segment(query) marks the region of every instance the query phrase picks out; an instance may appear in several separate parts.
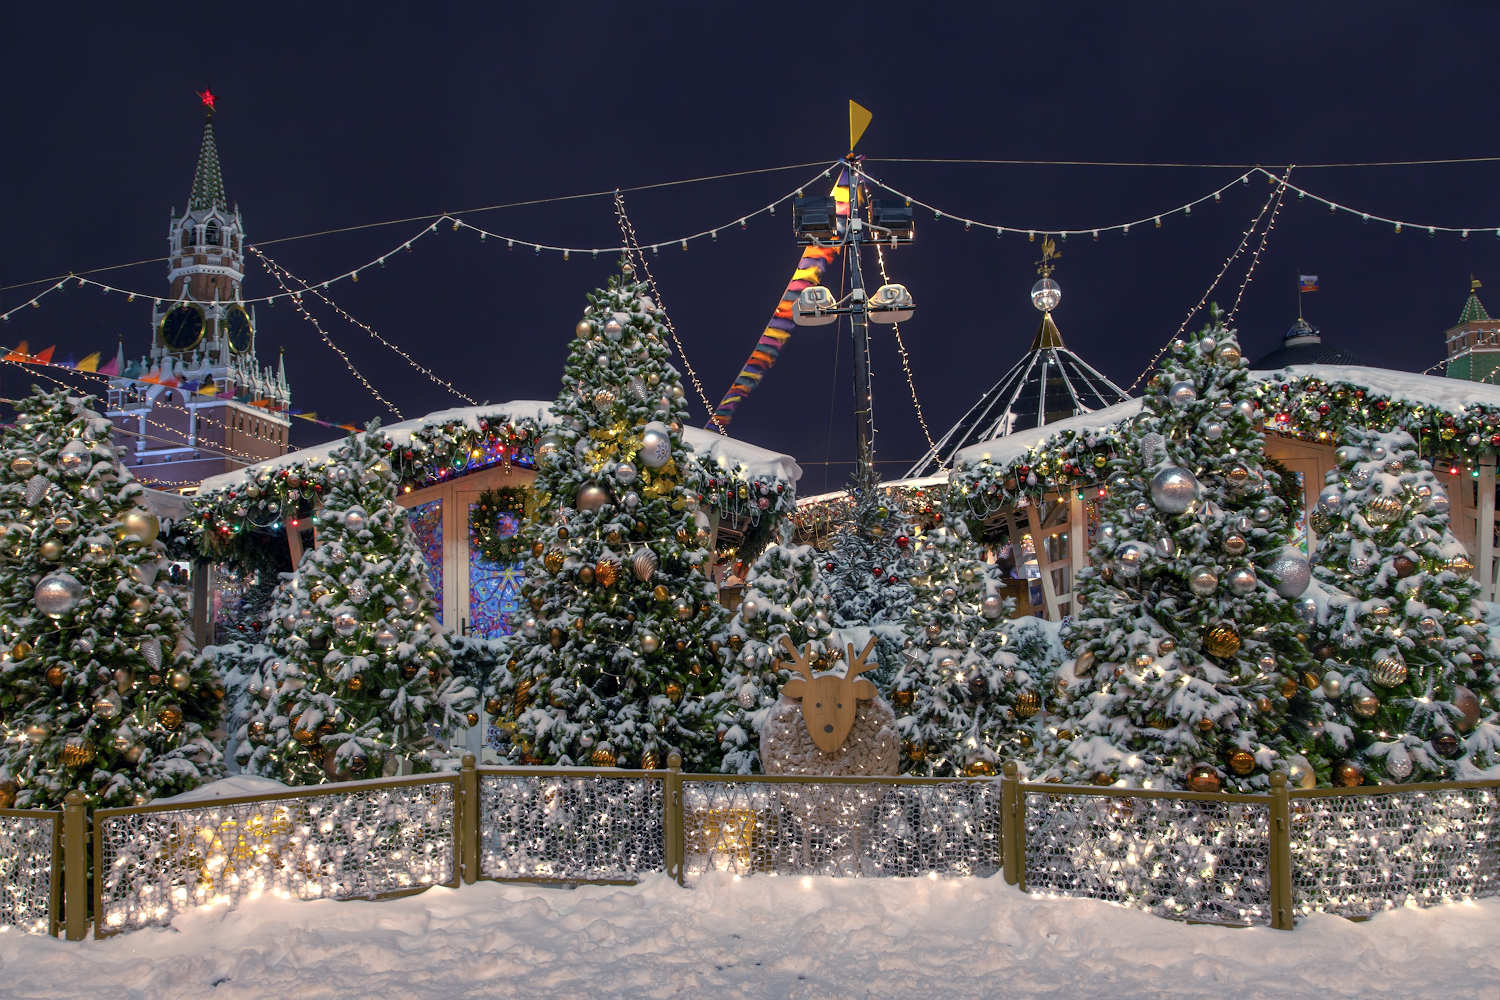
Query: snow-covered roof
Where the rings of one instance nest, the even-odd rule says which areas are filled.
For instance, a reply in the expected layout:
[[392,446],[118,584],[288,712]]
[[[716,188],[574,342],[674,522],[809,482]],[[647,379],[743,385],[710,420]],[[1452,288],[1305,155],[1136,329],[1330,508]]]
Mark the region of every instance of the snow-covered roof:
[[1106,430],[1117,426],[1135,417],[1141,410],[1143,402],[1140,398],[1132,398],[1102,409],[1051,422],[1039,427],[969,446],[956,453],[953,460],[953,468],[960,469],[985,461],[1003,465],[1021,457],[1046,440],[1069,431]]
[[[703,460],[710,461],[729,471],[743,464],[747,476],[752,479],[769,478],[795,485],[803,471],[792,456],[775,452],[698,428],[684,427],[682,432],[685,443]],[[445,409],[418,418],[381,426],[382,430],[398,448],[409,444],[414,433],[426,428],[462,424],[477,432],[482,419],[533,420],[544,427],[560,423],[551,411],[551,401],[516,400],[505,403]],[[323,461],[346,439],[346,434],[320,445],[295,451],[203,480],[198,495],[203,496],[243,484],[259,472]]]
[[1253,371],[1251,378],[1261,382],[1278,381],[1288,378],[1312,378],[1331,383],[1336,382],[1361,387],[1396,400],[1419,404],[1426,407],[1456,414],[1475,404],[1500,407],[1500,385],[1374,367],[1347,365],[1298,365],[1272,371]]

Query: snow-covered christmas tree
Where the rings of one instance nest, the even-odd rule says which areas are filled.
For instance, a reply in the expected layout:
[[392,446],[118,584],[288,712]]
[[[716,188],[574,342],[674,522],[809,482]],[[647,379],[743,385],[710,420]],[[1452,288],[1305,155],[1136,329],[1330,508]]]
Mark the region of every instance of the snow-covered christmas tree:
[[782,665],[781,637],[788,637],[800,651],[810,642],[823,649],[823,668],[845,653],[830,623],[828,590],[822,579],[819,564],[823,557],[810,546],[792,544],[792,525],[784,524],[781,543],[767,547],[753,564],[746,578],[742,602],[729,622],[722,655],[725,659],[723,689],[710,696],[708,705],[723,754],[720,770],[729,773],[752,773],[759,770],[760,733],[768,712],[779,698],[781,686],[793,676],[790,669]]
[[719,686],[718,658],[710,643],[728,618],[708,573],[711,557],[707,515],[698,508],[698,466],[681,438],[681,423],[688,417],[679,375],[669,361],[659,309],[626,264],[605,288],[592,294],[569,351],[561,394],[551,408],[563,424],[539,442],[540,469],[534,486],[541,497],[536,520],[524,529],[531,551],[523,593],[533,613],[506,643],[511,653],[495,672],[487,694],[515,707],[517,754],[532,762],[659,767],[675,749],[689,769],[711,769],[720,751],[703,699]]
[[1307,700],[1294,682],[1306,672],[1307,656],[1291,601],[1307,587],[1310,571],[1305,559],[1287,547],[1288,514],[1264,465],[1256,405],[1234,336],[1215,307],[1213,323],[1189,342],[1178,340],[1151,384],[1133,430],[1137,450],[1114,459],[1091,567],[1078,577],[1079,618],[1063,630],[1075,658],[1062,665],[1055,684],[1056,713],[1045,729],[1039,770],[1050,781],[1214,790],[1266,789],[1271,771],[1287,768],[1283,724],[1290,700]]
[[1449,530],[1448,496],[1407,432],[1350,429],[1336,452],[1340,467],[1330,473],[1311,520],[1320,537],[1314,561],[1316,578],[1329,592],[1324,623],[1313,650],[1319,666],[1307,681],[1318,681],[1329,721],[1305,735],[1306,750],[1321,783],[1338,785],[1479,777],[1466,742],[1472,741],[1487,767],[1498,731],[1480,721],[1495,710],[1491,641],[1476,604],[1479,594],[1466,548]]
[[461,727],[477,723],[475,690],[450,675],[451,654],[441,627],[435,623],[427,570],[404,511],[395,502],[396,478],[385,456],[388,442],[374,421],[364,433],[353,433],[332,455],[336,463],[319,517],[318,546],[306,552],[296,570],[285,576],[274,607],[268,641],[278,654],[249,684],[262,701],[239,734],[237,757],[247,770],[296,785],[375,776],[398,769],[403,758],[417,771],[431,770],[438,762],[432,737],[445,738]]
[[0,797],[27,808],[59,808],[69,790],[82,790],[94,806],[130,805],[188,790],[221,770],[220,756],[207,735],[217,727],[224,692],[216,672],[195,657],[188,620],[175,589],[156,581],[165,561],[157,519],[141,507],[142,492],[110,443],[111,422],[93,412],[94,398],[39,391],[16,403],[17,419],[0,440],[0,628],[7,651],[0,665],[0,714],[7,737],[0,748]]
[[1004,759],[1022,756],[1033,742],[1033,722],[1041,706],[1052,651],[1044,628],[1027,627],[1008,618],[1015,604],[1001,596],[997,569],[978,558],[979,551],[962,519],[953,519],[920,537],[914,543],[916,572],[911,579],[915,594],[909,617],[904,662],[892,684],[891,700],[900,714],[904,756],[911,772],[924,775],[995,774]]
[[840,524],[822,569],[831,596],[833,625],[841,629],[870,627],[878,639],[874,657],[881,665],[869,675],[880,688],[887,686],[895,671],[914,592],[909,580],[912,570],[912,539],[918,532],[893,489],[880,487],[871,476],[857,477],[849,489],[853,501],[844,523]]

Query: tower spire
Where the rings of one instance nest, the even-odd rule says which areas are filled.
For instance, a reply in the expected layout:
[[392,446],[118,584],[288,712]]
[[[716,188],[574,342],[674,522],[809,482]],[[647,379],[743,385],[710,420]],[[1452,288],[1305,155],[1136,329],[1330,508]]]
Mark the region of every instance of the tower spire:
[[188,204],[188,212],[216,209],[227,212],[228,206],[224,191],[220,165],[213,132],[212,123],[217,97],[207,89],[198,95],[206,110],[205,125],[196,172]]

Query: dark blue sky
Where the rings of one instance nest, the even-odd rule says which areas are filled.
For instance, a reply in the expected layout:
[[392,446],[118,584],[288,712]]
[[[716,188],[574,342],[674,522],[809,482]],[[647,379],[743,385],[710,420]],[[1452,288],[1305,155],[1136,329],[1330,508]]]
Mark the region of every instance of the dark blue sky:
[[[1288,164],[1500,155],[1492,60],[1500,8],[1478,3],[1351,3],[972,5],[813,5],[3,4],[0,15],[0,286],[162,255],[169,210],[187,197],[203,121],[193,92],[210,85],[221,98],[216,127],[228,197],[243,210],[252,242],[436,212],[833,158],[843,153],[850,96],[876,114],[862,146],[876,175],[954,213],[1028,229],[1090,227],[1169,210],[1239,175],[1237,170],[881,163],[895,157]],[[1442,331],[1456,320],[1471,272],[1490,283],[1500,307],[1500,163],[1295,171],[1292,179],[1339,202],[1413,223],[1401,234],[1305,203],[1286,203],[1241,309],[1242,342],[1252,358],[1273,346],[1296,315],[1295,274],[1318,273],[1323,287],[1305,305],[1326,336],[1380,365],[1419,370],[1442,359]],[[339,303],[477,399],[551,398],[585,293],[608,277],[611,261],[535,255],[445,230],[361,281],[333,291]],[[919,395],[935,433],[942,433],[1028,346],[1038,319],[1027,298],[1040,245],[918,216],[918,242],[889,261],[919,305],[905,330]],[[1064,245],[1058,323],[1069,345],[1122,384],[1129,384],[1209,283],[1270,190],[1262,179],[1183,220]],[[664,299],[715,404],[753,346],[798,257],[786,212],[687,251],[663,249],[653,263]],[[852,458],[848,342],[828,329],[799,332],[733,424],[735,436],[795,454],[806,466],[805,494],[842,483]],[[0,326],[0,340],[75,352],[147,349],[150,303],[73,290]],[[629,194],[627,204],[646,243],[735,220],[806,180],[805,169]],[[259,311],[262,362],[284,346],[296,404],[343,422],[383,413],[310,327],[285,305]],[[610,199],[597,198],[464,216],[490,230],[562,245],[617,243]],[[459,402],[358,330],[328,316],[327,330],[407,417]],[[894,472],[925,449],[889,334],[874,341],[878,457]],[[267,246],[284,265],[308,279],[336,274],[408,239],[420,222]],[[165,291],[165,265],[156,262],[100,276],[152,294]],[[1426,237],[1417,222],[1491,228],[1488,235]],[[30,286],[0,291],[0,310],[30,297]],[[298,421],[294,441],[313,444],[327,433]],[[22,377],[0,370],[0,394],[23,391]],[[273,291],[271,279],[252,269],[248,294]],[[1231,302],[1242,271],[1217,298]]]

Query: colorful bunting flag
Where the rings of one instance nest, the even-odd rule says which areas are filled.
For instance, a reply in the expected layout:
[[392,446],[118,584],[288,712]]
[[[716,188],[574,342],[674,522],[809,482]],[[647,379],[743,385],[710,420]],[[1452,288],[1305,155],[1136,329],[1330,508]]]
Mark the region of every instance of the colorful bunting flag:
[[4,361],[19,362],[27,362],[30,358],[28,351],[28,345],[26,341],[22,340],[16,349],[8,353],[3,359]]
[[102,375],[115,376],[119,376],[119,363],[118,356],[97,369],[97,373]]
[[74,366],[76,370],[88,372],[97,372],[100,358],[100,352],[95,352],[90,354]]

